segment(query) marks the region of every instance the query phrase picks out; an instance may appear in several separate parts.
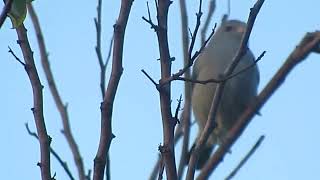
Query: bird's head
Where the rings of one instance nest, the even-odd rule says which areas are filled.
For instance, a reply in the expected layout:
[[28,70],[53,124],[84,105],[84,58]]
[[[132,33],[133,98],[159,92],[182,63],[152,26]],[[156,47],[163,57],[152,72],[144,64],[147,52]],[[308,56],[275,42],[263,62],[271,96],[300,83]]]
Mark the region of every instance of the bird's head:
[[246,23],[242,22],[238,20],[229,20],[224,22],[223,22],[217,31],[215,35],[215,36],[219,36],[218,35],[222,37],[228,36],[235,39],[240,41],[242,37],[245,32],[246,28]]

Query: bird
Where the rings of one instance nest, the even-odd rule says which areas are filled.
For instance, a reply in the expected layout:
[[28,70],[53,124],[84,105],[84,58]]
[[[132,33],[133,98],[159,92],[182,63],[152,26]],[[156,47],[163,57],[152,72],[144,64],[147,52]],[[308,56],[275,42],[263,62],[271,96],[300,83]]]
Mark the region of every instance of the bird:
[[[233,126],[241,115],[254,99],[257,95],[257,91],[259,82],[259,71],[257,65],[255,65],[238,74],[227,81],[220,101],[215,119],[216,125],[213,131],[210,135],[203,149],[200,153],[196,168],[201,169],[209,158],[215,146],[221,144],[224,140],[228,132]],[[209,41],[207,45],[195,61],[192,72],[192,80],[198,80],[219,79],[231,62],[239,49],[241,41],[246,29],[246,23],[238,20],[227,20],[223,22]],[[202,84],[194,82],[192,85],[192,96],[191,98],[193,113],[199,129],[197,137],[198,139],[200,136],[202,131],[204,130],[215,92],[217,87],[217,83],[212,83]],[[246,52],[241,58],[234,71],[232,72],[238,72],[246,68],[255,63],[255,57],[247,46]],[[195,143],[191,149],[191,151],[195,147]]]

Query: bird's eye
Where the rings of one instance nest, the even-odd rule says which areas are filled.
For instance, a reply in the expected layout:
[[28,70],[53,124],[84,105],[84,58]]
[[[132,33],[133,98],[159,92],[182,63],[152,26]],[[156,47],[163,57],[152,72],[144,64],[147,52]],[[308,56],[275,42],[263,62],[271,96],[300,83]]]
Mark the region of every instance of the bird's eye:
[[226,26],[225,29],[226,32],[229,32],[233,29],[232,26]]

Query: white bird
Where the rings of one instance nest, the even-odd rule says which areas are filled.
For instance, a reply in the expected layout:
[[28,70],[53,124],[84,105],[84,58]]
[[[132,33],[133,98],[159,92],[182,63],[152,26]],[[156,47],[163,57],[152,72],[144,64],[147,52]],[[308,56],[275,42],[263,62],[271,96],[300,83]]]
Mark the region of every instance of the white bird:
[[[201,168],[206,162],[216,144],[221,144],[225,137],[228,130],[230,130],[237,120],[257,94],[257,90],[259,82],[259,72],[257,66],[254,66],[239,74],[226,82],[221,101],[220,102],[215,120],[217,125],[212,133],[209,137],[204,149],[200,154],[197,168]],[[242,37],[246,28],[246,23],[236,20],[230,20],[222,23],[212,38],[208,43],[207,46],[194,63],[192,78],[198,80],[218,79],[219,76],[223,74],[226,68],[231,62],[237,51],[240,45]],[[194,83],[193,86],[192,101],[192,105],[194,116],[199,128],[198,137],[199,137],[205,126],[217,85],[216,83],[212,83],[204,84]],[[243,56],[233,72],[237,72],[253,64],[255,59],[251,51],[247,48],[247,53]]]

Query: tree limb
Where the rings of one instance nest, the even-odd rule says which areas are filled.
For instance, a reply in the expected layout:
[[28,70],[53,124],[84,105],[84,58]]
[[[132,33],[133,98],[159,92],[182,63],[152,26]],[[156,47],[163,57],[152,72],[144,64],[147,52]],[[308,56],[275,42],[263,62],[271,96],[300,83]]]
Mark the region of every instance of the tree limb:
[[253,117],[272,95],[282,84],[291,71],[301,62],[312,52],[316,52],[316,48],[320,45],[320,30],[312,33],[307,33],[302,40],[295,49],[289,56],[281,67],[262,91],[256,99],[251,106],[249,106],[246,110],[236,122],[232,129],[229,131],[225,140],[210,159],[207,164],[203,167],[202,172],[199,174],[198,179],[205,179],[209,177],[223,159],[224,156],[244,130],[251,121]]
[[2,10],[0,16],[0,30],[6,18],[8,13],[9,13],[12,6],[13,0],[6,0],[4,1],[5,5]]
[[121,0],[121,6],[118,19],[114,27],[114,39],[113,54],[111,75],[108,84],[106,91],[105,96],[101,104],[101,128],[99,145],[96,156],[94,160],[94,165],[93,180],[101,180],[103,179],[106,162],[107,154],[109,150],[111,142],[114,137],[112,130],[112,114],[114,101],[115,97],[123,70],[122,64],[123,52],[124,39],[125,31],[129,16],[133,0]]
[[[215,125],[215,119],[218,107],[218,105],[221,99],[223,90],[225,85],[226,81],[225,81],[218,84],[214,95],[211,107],[209,112],[208,119],[206,123],[205,127],[196,143],[194,150],[191,154],[187,175],[187,180],[193,180],[194,178],[195,168],[199,157],[199,153],[202,149],[206,142]],[[230,76],[233,72],[236,66],[242,57],[246,52],[247,48],[247,44],[257,15],[260,9],[264,2],[264,0],[258,0],[255,4],[253,8],[250,9],[250,14],[247,22],[247,26],[244,34],[242,38],[240,46],[238,50],[231,63],[229,64],[224,73],[223,76],[226,77]]]
[[42,180],[51,180],[50,161],[50,139],[47,133],[45,122],[43,114],[43,93],[42,91],[43,87],[40,81],[36,67],[34,62],[33,53],[30,46],[27,35],[27,31],[22,23],[16,30],[18,37],[18,41],[17,41],[20,46],[24,58],[25,64],[25,69],[27,73],[32,87],[33,95],[33,108],[31,108],[33,113],[36,126],[37,132],[39,138],[41,159],[39,164],[41,171],[41,176]]
[[30,2],[27,6],[29,14],[35,30],[38,44],[39,48],[42,66],[45,73],[45,74],[49,87],[51,93],[57,108],[60,114],[63,126],[63,130],[62,131],[66,139],[71,150],[73,156],[74,162],[76,165],[78,171],[78,175],[80,180],[84,180],[86,179],[84,167],[82,158],[80,153],[79,148],[73,136],[70,125],[67,109],[67,105],[64,105],[59,92],[56,85],[50,65],[50,63],[48,57],[44,39],[39,20],[35,11],[31,3]]

